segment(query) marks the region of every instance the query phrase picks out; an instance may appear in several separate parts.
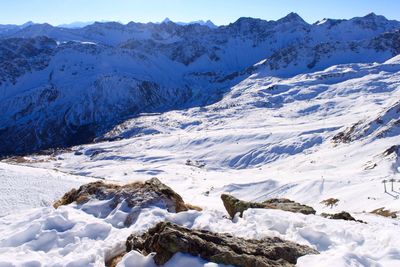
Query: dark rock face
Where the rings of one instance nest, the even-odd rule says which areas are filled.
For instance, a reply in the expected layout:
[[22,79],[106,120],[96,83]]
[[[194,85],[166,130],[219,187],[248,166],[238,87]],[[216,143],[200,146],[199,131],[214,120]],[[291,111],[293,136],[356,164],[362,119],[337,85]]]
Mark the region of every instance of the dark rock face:
[[394,154],[397,156],[399,156],[400,154],[400,145],[394,145],[392,146],[385,151],[384,150],[383,156],[385,156],[386,157],[391,155]]
[[98,200],[109,200],[109,209],[111,210],[115,209],[118,205],[124,201],[131,210],[129,215],[126,219],[124,223],[125,226],[129,226],[135,222],[142,209],[151,206],[158,206],[166,209],[170,212],[176,212],[186,211],[190,209],[194,209],[193,206],[185,204],[181,196],[175,192],[169,187],[162,183],[157,178],[153,178],[143,183],[138,182],[120,186],[121,185],[108,184],[101,181],[91,183],[81,186],[78,190],[74,189],[64,195],[61,199],[54,203],[53,207],[57,208],[62,205],[67,205],[75,202],[83,205],[93,199]]
[[229,215],[233,218],[238,211],[242,217],[244,211],[250,208],[278,209],[291,212],[306,214],[306,215],[310,214],[314,214],[317,212],[313,208],[284,198],[280,199],[274,198],[275,199],[270,199],[260,203],[254,202],[248,202],[240,200],[230,195],[222,194],[221,198],[226,209]]
[[47,67],[57,45],[56,41],[46,37],[43,36],[30,39],[12,38],[0,41],[0,85],[7,82],[15,83],[17,78],[28,72],[31,72],[43,69]]
[[299,257],[309,254],[317,254],[318,252],[314,249],[291,242],[285,241],[278,238],[269,238],[261,240],[247,240],[242,238],[238,238],[228,234],[218,234],[207,231],[193,230],[189,229],[167,222],[161,222],[147,232],[140,236],[132,235],[126,241],[127,251],[138,250],[145,254],[156,252],[154,259],[157,265],[161,265],[166,263],[175,253],[179,252],[201,257],[206,260],[222,264],[249,267],[287,267],[295,265]]
[[342,212],[334,214],[330,214],[322,213],[321,216],[329,219],[333,219],[337,220],[342,219],[340,220],[354,221],[364,223],[363,221],[359,220],[357,220],[348,213],[349,212],[342,211]]
[[[114,75],[109,76],[90,77],[95,79],[88,86],[87,92],[83,90],[75,94],[70,94],[62,84],[57,84],[41,86],[25,93],[18,94],[13,101],[4,100],[0,98],[0,112],[1,116],[0,129],[0,156],[22,155],[52,148],[65,148],[79,144],[93,142],[98,137],[112,129],[117,124],[123,122],[122,118],[126,118],[140,111],[144,112],[168,110],[177,103],[181,103],[190,97],[190,88],[165,88],[154,82],[138,80],[131,77],[122,77],[118,79]],[[121,97],[115,97],[112,92],[115,87]],[[32,127],[34,121],[36,127]]]

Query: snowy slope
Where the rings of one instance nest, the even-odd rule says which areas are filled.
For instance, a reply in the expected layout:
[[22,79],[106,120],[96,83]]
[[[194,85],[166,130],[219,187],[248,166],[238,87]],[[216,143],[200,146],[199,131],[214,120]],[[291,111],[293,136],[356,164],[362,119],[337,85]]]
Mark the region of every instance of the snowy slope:
[[399,23],[373,14],[327,26],[323,23],[309,25],[297,14],[292,13],[277,21],[266,21],[243,17],[231,25],[211,28],[197,24],[183,26],[170,22],[158,24],[131,23],[124,25],[115,22],[97,23],[78,29],[70,29],[54,27],[48,24],[32,24],[5,39],[0,39],[0,93],[0,109],[1,113],[0,134],[0,155],[11,155],[17,153],[27,153],[47,148],[62,147],[89,142],[102,135],[121,122],[142,112],[158,112],[204,105],[216,102],[233,86],[253,74],[285,77],[321,70],[333,65],[348,63],[383,62],[400,52],[398,44],[400,38]]
[[52,170],[12,165],[4,163],[0,163],[0,171],[1,175],[0,184],[0,216],[18,212],[25,209],[42,207],[46,207],[50,205],[56,200],[60,198],[65,192],[84,183],[85,183],[95,180],[91,178],[75,176]]
[[[228,188],[227,181],[215,178],[224,173],[229,173],[228,184],[250,183],[247,187],[257,189],[263,183],[268,190],[262,189],[260,195],[252,193],[250,200],[289,195],[293,198],[314,205],[331,194],[342,192],[347,201],[351,201],[353,188],[346,186],[351,176],[360,177],[350,179],[354,186],[363,188],[364,178],[369,181],[362,190],[371,190],[371,197],[375,197],[374,187],[385,177],[392,175],[391,160],[382,159],[376,169],[364,170],[370,161],[376,161],[383,152],[398,142],[398,136],[389,136],[380,140],[367,140],[347,145],[337,145],[331,141],[333,137],[354,123],[366,117],[374,117],[393,103],[398,96],[400,64],[388,63],[380,64],[353,64],[334,66],[323,71],[297,76],[287,79],[254,75],[238,84],[220,101],[210,106],[160,114],[142,114],[139,118],[131,119],[116,127],[103,137],[108,140],[128,139],[76,147],[70,152],[62,156],[63,160],[36,163],[43,167],[57,165],[60,170],[78,174],[82,172],[112,180],[144,179],[156,175],[169,181],[188,181],[186,185],[181,182],[183,195],[188,194],[190,201],[200,204],[205,198],[189,189],[204,192],[213,187],[216,198]],[[363,203],[364,209],[371,210],[383,204],[390,205],[392,197],[383,195],[383,200]],[[185,165],[188,159],[205,163],[205,170]],[[361,212],[357,203],[347,204],[347,209]],[[246,181],[245,177],[248,169],[253,173]],[[245,191],[238,196],[247,198]],[[338,170],[344,174],[336,178]],[[207,182],[197,177],[204,175]]]
[[[313,246],[322,253],[318,255],[306,256],[299,259],[297,266],[318,266],[322,267],[335,265],[340,266],[381,266],[394,267],[398,265],[399,242],[396,236],[399,224],[387,219],[376,220],[372,218],[367,225],[354,222],[334,221],[313,215],[307,216],[272,210],[250,210],[245,212],[244,217],[233,222],[222,217],[223,213],[215,211],[195,212],[185,212],[178,214],[170,214],[163,210],[156,208],[142,211],[137,223],[129,229],[124,228],[120,229],[112,227],[106,220],[89,215],[80,210],[71,208],[63,208],[56,211],[49,209],[33,212],[26,212],[13,217],[7,217],[1,218],[0,230],[3,238],[0,242],[0,263],[6,266],[11,262],[19,266],[34,265],[42,264],[46,266],[104,266],[104,260],[109,259],[123,251],[123,244],[127,236],[132,233],[139,233],[152,226],[157,222],[165,219],[192,228],[210,230],[220,232],[227,232],[241,237],[254,238],[261,238],[265,236],[275,236]],[[177,253],[165,266],[220,266],[224,265],[210,264],[198,258]],[[145,257],[134,251],[125,256],[120,266],[151,267],[156,266],[150,256]]]
[[[311,246],[320,251],[320,255],[300,257],[297,266],[398,266],[400,252],[396,235],[400,226],[398,220],[370,214],[372,210],[383,207],[392,211],[400,211],[397,182],[394,192],[383,193],[382,179],[398,178],[397,157],[383,153],[391,146],[400,142],[399,136],[386,136],[380,139],[368,138],[343,144],[332,142],[333,137],[358,121],[367,117],[374,118],[394,104],[400,95],[400,65],[395,58],[381,64],[350,64],[333,66],[325,70],[287,78],[253,75],[236,85],[221,101],[205,107],[166,112],[161,114],[143,114],[118,126],[104,137],[115,141],[73,147],[71,151],[62,152],[57,156],[28,156],[23,164],[48,169],[56,169],[66,173],[104,178],[116,182],[128,182],[147,179],[156,176],[176,190],[187,201],[203,208],[203,212],[194,211],[172,214],[157,208],[143,210],[137,223],[129,228],[116,228],[110,223],[116,220],[118,213],[111,214],[106,218],[96,218],[73,206],[67,206],[57,211],[47,208],[2,218],[2,261],[21,264],[35,261],[45,264],[101,266],[105,261],[122,251],[126,236],[134,232],[142,232],[157,222],[165,219],[189,227],[229,233],[242,237],[259,238],[272,235]],[[312,215],[307,216],[272,210],[247,210],[242,220],[238,218],[232,222],[222,217],[225,213],[220,197],[221,193],[229,193],[244,200],[261,201],[273,197],[285,197],[313,206],[318,213],[348,211],[358,219],[365,220],[367,224],[331,220]],[[151,257],[144,257],[134,251],[125,256],[120,266],[154,266]],[[181,254],[174,257],[166,266],[186,266],[188,262],[194,266],[210,266],[201,259]],[[319,203],[330,197],[339,199],[338,205],[331,208]],[[194,164],[187,164],[187,159],[204,164],[201,169]],[[17,261],[10,260],[14,255],[21,255]]]

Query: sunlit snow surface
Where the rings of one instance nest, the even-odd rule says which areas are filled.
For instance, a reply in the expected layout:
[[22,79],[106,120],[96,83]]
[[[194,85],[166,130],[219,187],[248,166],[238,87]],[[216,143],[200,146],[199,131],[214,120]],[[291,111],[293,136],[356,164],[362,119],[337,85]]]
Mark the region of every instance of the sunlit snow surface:
[[[130,137],[122,140],[79,146],[56,157],[44,156],[28,156],[24,164],[31,167],[18,168],[10,162],[1,164],[2,177],[0,183],[2,191],[8,185],[31,189],[28,194],[10,190],[0,195],[0,200],[4,207],[2,214],[11,213],[0,219],[0,266],[40,266],[103,266],[105,261],[123,251],[126,238],[133,232],[141,233],[158,222],[165,219],[188,227],[230,233],[245,238],[261,238],[267,236],[277,236],[316,248],[321,254],[301,257],[297,266],[400,266],[400,221],[368,214],[374,209],[384,207],[394,211],[400,209],[399,193],[392,192],[388,184],[389,194],[383,192],[382,179],[398,178],[398,161],[396,157],[384,157],[383,152],[393,145],[400,144],[399,135],[378,138],[367,136],[346,144],[333,144],[332,137],[360,120],[367,122],[373,120],[398,101],[400,94],[400,59],[395,58],[383,64],[354,64],[334,66],[320,72],[305,74],[286,79],[269,77],[261,73],[250,77],[236,86],[219,102],[210,106],[157,114],[148,114],[126,122],[109,133],[108,137]],[[116,229],[111,223],[119,213],[110,214],[108,218],[97,218],[72,205],[55,210],[51,207],[37,208],[59,197],[70,188],[99,177],[114,182],[124,182],[148,179],[155,176],[182,195],[185,201],[204,208],[203,212],[192,211],[175,214],[156,208],[144,209],[136,223],[129,228]],[[228,220],[219,195],[224,192],[245,200],[261,201],[271,197],[285,197],[313,206],[318,212],[350,211],[357,219],[364,220],[367,224],[325,219],[319,216],[295,214],[276,210],[247,210],[243,218]],[[165,266],[217,266],[194,257],[178,254]],[[150,256],[144,257],[135,251],[125,256],[119,266],[155,266]],[[319,202],[330,197],[339,198],[338,206],[331,208],[324,207]],[[188,160],[206,165],[202,168],[186,164]],[[399,191],[400,183],[395,183],[395,191]],[[53,194],[40,193],[46,189]]]

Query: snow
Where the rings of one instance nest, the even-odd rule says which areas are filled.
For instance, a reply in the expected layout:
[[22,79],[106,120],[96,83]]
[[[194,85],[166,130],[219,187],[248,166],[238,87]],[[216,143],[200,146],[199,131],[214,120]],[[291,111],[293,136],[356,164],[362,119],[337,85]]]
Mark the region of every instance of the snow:
[[[123,132],[138,127],[143,129],[142,134],[118,141],[90,144],[76,147],[55,157],[45,156],[26,156],[24,164],[32,167],[2,163],[3,183],[12,183],[12,194],[5,195],[2,206],[13,213],[0,219],[0,260],[1,264],[28,265],[39,264],[57,266],[99,266],[112,257],[124,251],[124,242],[130,234],[143,232],[160,221],[167,220],[192,228],[231,233],[243,238],[258,238],[276,236],[316,248],[321,254],[305,256],[299,259],[298,266],[397,266],[400,258],[398,232],[400,220],[369,214],[373,209],[384,207],[391,210],[400,210],[399,200],[383,192],[381,179],[399,176],[393,170],[394,159],[380,156],[387,148],[400,141],[398,136],[379,139],[364,139],[348,144],[334,145],[330,140],[337,132],[365,117],[374,117],[393,103],[400,93],[397,64],[393,60],[383,64],[358,64],[335,66],[320,72],[285,79],[279,78],[251,77],[238,85],[219,102],[203,109],[195,108],[158,114],[150,114],[128,121],[119,129]],[[157,207],[142,210],[135,224],[127,228],[120,223],[127,216],[123,204],[112,212],[105,210],[107,202],[90,202],[85,206],[69,205],[55,210],[50,207],[43,207],[69,189],[99,176],[114,182],[127,182],[149,179],[155,175],[181,194],[186,202],[201,206],[204,212],[191,211],[174,214]],[[317,213],[347,211],[368,224],[325,219],[318,215],[304,215],[275,210],[250,209],[245,212],[243,218],[227,219],[220,197],[220,193],[229,193],[244,200],[261,201],[271,197],[286,197],[314,207]],[[178,254],[165,266],[219,266],[189,255]],[[125,255],[119,266],[155,266],[150,256],[144,256],[135,251]],[[280,107],[274,108],[259,107],[259,102],[280,95]],[[323,206],[320,201],[331,197],[339,198],[339,204],[331,208]],[[188,159],[205,163],[204,168],[185,164]],[[314,90],[318,90],[317,96],[301,97]],[[26,203],[20,203],[20,194],[27,194]],[[365,167],[376,161],[378,166],[370,170]],[[24,211],[29,207],[37,208]]]
[[[187,266],[198,267],[215,267],[219,266],[222,267],[228,265],[217,264],[205,261],[200,258],[180,253],[176,253],[163,267]],[[116,267],[155,267],[157,266],[152,259],[152,255],[144,256],[139,253],[135,251],[132,251],[124,256],[121,261]]]
[[[123,251],[123,244],[127,236],[132,233],[141,233],[159,221],[166,220],[183,225],[187,227],[229,233],[246,238],[261,238],[271,236],[279,237],[313,247],[319,250],[321,254],[305,256],[299,259],[297,266],[330,266],[334,261],[342,266],[394,266],[399,259],[400,252],[398,248],[400,244],[396,236],[400,222],[389,219],[377,219],[372,215],[364,215],[360,217],[369,224],[326,219],[319,216],[311,215],[294,214],[277,210],[268,210],[254,209],[245,211],[243,218],[237,217],[232,221],[223,217],[224,212],[211,210],[202,212],[193,211],[171,214],[158,208],[146,209],[139,215],[138,222],[129,228],[115,228],[103,219],[88,214],[72,207],[62,207],[58,210],[48,208],[22,213],[16,216],[3,217],[1,221],[0,262],[4,265],[11,263],[21,265],[33,264],[35,260],[45,265],[60,266],[71,266],[75,264],[89,266],[100,266],[107,260]],[[192,256],[182,254],[178,254],[164,266],[186,266],[190,263],[196,266],[224,266],[210,263]],[[119,266],[155,266],[150,256],[144,256],[135,251],[125,255]]]
[[43,207],[51,205],[56,200],[63,196],[65,192],[80,185],[94,180],[94,179],[72,175],[49,169],[43,169],[0,163],[0,172],[1,176],[0,183],[0,216],[16,212],[22,209]]

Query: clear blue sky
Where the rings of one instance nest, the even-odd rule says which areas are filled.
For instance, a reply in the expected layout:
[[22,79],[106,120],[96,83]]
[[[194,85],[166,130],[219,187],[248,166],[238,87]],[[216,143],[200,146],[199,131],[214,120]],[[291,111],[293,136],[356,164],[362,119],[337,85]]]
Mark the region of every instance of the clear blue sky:
[[21,24],[27,21],[32,21],[40,23],[47,22],[55,25],[77,21],[87,21],[100,20],[119,21],[125,23],[130,21],[143,22],[151,21],[155,22],[160,21],[167,17],[174,21],[190,21],[202,19],[210,19],[217,24],[228,24],[243,16],[260,18],[270,20],[279,18],[293,11],[298,13],[307,21],[311,23],[323,18],[347,18],[365,15],[371,12],[383,15],[391,19],[400,19],[400,0],[195,0],[64,0],[0,0],[0,24]]

